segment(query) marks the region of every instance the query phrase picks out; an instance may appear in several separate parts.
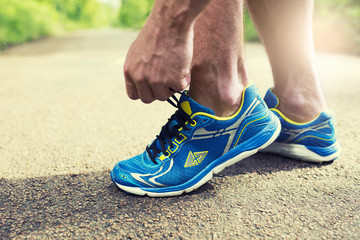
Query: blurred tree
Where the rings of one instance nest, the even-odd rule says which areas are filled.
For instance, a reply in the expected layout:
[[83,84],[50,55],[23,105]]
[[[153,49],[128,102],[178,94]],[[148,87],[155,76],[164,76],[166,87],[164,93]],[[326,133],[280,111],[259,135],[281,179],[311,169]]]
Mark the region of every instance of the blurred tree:
[[123,0],[121,6],[118,16],[118,23],[120,27],[130,28],[134,28],[138,29],[142,27],[146,20],[151,10],[153,4],[153,0]]
[[[317,49],[335,51],[356,53],[360,54],[360,0],[315,0],[314,21],[314,27],[315,41]],[[123,0],[118,16],[118,26],[128,28],[133,28],[138,29],[142,27],[151,10],[153,0]],[[245,11],[244,20],[245,28],[245,32],[244,36],[246,41],[259,41],[259,37],[247,11]]]
[[[142,27],[151,11],[153,4],[153,0],[122,0],[121,8],[120,8],[118,16],[118,26],[125,28],[132,28],[139,29]],[[245,39],[249,41],[254,41],[258,40],[258,37],[256,29],[251,21],[250,17],[247,11],[245,11],[244,19],[245,27]]]
[[48,6],[40,4],[35,1],[7,0],[0,0],[0,49],[1,49],[9,45],[16,44],[35,39],[46,35],[53,34],[61,30],[62,28],[58,21],[59,17],[56,11]]
[[24,1],[20,0],[0,0],[0,50],[11,45],[16,44],[61,32],[65,30],[82,28],[106,26],[113,22],[113,10],[110,6],[106,6],[95,0],[28,0]]
[[[110,11],[110,7],[106,7],[96,0],[35,0],[37,1],[52,6],[59,14],[64,21],[68,22],[81,23],[86,26],[86,25],[91,26],[97,23],[98,18],[99,14],[101,15],[105,7]],[[108,21],[109,23],[109,18]]]

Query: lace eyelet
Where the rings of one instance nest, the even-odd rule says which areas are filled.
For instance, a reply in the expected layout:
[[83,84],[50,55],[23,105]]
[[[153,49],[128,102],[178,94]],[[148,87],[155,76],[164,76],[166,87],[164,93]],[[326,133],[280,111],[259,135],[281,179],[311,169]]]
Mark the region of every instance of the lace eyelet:
[[191,122],[190,124],[192,127],[196,126],[197,123],[194,119],[192,124]]
[[174,139],[178,142],[179,142],[184,139],[184,137],[180,135]]

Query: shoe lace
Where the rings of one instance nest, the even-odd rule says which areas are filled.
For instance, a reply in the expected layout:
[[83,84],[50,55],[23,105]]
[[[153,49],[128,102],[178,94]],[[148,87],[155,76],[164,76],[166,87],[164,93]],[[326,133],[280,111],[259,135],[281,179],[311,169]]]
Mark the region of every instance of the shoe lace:
[[[167,152],[166,147],[167,143],[172,149],[174,146],[172,139],[174,136],[177,140],[181,138],[180,129],[188,130],[187,123],[193,124],[196,122],[190,118],[192,117],[186,113],[180,106],[179,100],[173,95],[172,97],[167,100],[167,101],[178,110],[169,118],[167,123],[162,127],[160,134],[156,136],[156,138],[151,145],[146,147],[146,150],[150,158],[154,164],[157,164],[156,158],[160,153],[164,153],[165,156],[169,156],[169,152]],[[170,127],[170,124],[174,121],[178,123]],[[174,92],[184,95],[185,94],[181,92],[175,91]],[[160,149],[157,146],[157,142],[159,143]]]

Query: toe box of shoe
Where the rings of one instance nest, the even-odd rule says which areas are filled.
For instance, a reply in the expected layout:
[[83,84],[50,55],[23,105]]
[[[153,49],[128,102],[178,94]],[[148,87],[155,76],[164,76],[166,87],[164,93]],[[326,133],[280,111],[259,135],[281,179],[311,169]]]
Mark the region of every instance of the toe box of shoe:
[[121,168],[118,163],[117,163],[111,172],[111,177],[113,181],[117,184],[125,186],[134,187],[139,187],[134,180],[129,171],[126,170]]
[[150,175],[158,171],[159,165],[152,164],[149,159],[145,159],[147,154],[141,154],[137,156],[127,160],[119,161],[115,166],[111,172],[111,176],[114,182],[120,185],[131,187],[149,187],[148,183],[141,177],[144,176]]

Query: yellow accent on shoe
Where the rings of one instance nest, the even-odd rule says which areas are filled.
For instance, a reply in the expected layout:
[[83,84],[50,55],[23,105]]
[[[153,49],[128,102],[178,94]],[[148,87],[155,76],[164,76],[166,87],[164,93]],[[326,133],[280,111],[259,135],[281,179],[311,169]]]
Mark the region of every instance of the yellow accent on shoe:
[[197,165],[201,163],[205,158],[208,152],[209,151],[195,152],[193,153],[191,150],[189,153],[186,161],[184,167],[192,167]]
[[158,158],[162,161],[163,161],[168,157],[163,154]]
[[319,117],[321,113],[320,113],[313,119],[307,122],[303,123],[296,122],[292,120],[287,117],[279,110],[275,108],[270,108],[270,110],[271,110],[278,113],[283,119],[289,123],[296,125],[300,125],[299,126],[308,124],[314,121]]
[[179,136],[183,137],[180,139],[182,140],[177,140],[179,139],[175,138],[175,142],[179,144],[180,144],[185,140],[188,138],[184,135],[185,134],[179,133]]
[[180,104],[180,105],[183,110],[189,115],[191,116],[192,112],[190,105],[191,104],[187,101],[185,101]]
[[[170,145],[166,151],[168,154],[173,153],[178,149],[179,144],[180,144],[188,138],[183,134],[181,133],[178,135],[182,137],[181,140],[178,140],[176,137],[172,143],[177,147],[173,149],[170,148]],[[167,157],[168,159],[169,155],[167,156],[164,154],[163,154],[159,156],[159,160],[164,161]]]
[[264,116],[260,118],[254,120],[248,123],[243,127],[241,132],[234,146],[237,146],[237,144],[244,130],[245,128],[246,130],[246,127],[250,124],[254,122],[262,119],[268,116],[269,114],[269,110],[268,113]]
[[321,138],[316,136],[310,135],[306,136],[305,136],[301,138],[294,142],[295,143],[296,143],[304,139],[309,137],[318,139],[326,141],[331,141],[336,138],[336,135],[334,135],[331,139]]
[[270,108],[270,110],[277,112],[283,119],[289,123],[296,125],[300,125],[299,126],[308,124],[314,121],[320,116],[321,112],[313,119],[309,121],[304,123],[300,123],[292,120],[286,116],[279,110],[277,108],[280,102],[278,97],[273,93],[273,88],[270,89],[270,90],[276,98],[277,100],[277,104],[274,108]]

